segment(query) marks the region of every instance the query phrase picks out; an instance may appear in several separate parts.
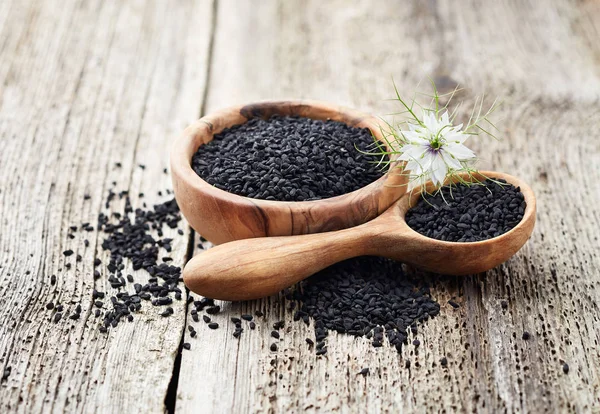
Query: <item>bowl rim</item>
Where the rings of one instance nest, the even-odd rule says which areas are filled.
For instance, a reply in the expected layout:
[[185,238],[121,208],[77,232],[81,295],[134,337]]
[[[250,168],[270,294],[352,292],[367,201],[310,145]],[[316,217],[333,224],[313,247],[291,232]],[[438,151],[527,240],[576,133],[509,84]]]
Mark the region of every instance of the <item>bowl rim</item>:
[[[401,165],[397,159],[392,160],[386,171],[381,177],[365,186],[344,194],[316,200],[292,201],[269,200],[249,197],[240,195],[220,189],[211,185],[197,174],[192,167],[192,157],[201,144],[193,150],[192,154],[188,157],[188,149],[191,141],[195,139],[198,134],[215,134],[221,132],[225,128],[245,123],[252,118],[245,115],[255,110],[287,105],[317,109],[334,114],[343,114],[353,122],[339,121],[351,126],[367,128],[387,147],[382,134],[382,127],[377,118],[372,115],[351,108],[317,100],[293,99],[263,100],[243,105],[234,105],[214,111],[191,123],[173,142],[170,153],[170,166],[174,179],[178,178],[188,186],[211,197],[216,200],[231,202],[238,204],[250,202],[259,208],[283,208],[310,209],[318,204],[322,204],[346,202],[350,203],[357,195],[381,192],[387,186],[386,182],[389,178],[398,175],[401,182],[405,180],[403,174],[392,174]],[[246,119],[242,122],[224,126],[221,130],[214,131],[215,119],[226,119],[232,116],[240,116]],[[405,183],[398,184],[406,188]],[[319,119],[309,116],[304,116],[313,119]]]

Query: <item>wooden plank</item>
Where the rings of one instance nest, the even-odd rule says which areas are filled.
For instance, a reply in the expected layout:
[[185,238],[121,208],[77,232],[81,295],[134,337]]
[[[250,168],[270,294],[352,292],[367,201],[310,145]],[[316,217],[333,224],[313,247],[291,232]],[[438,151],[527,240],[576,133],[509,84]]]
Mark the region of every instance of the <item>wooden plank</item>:
[[[367,340],[330,334],[327,358],[316,358],[303,342],[312,332],[302,324],[294,323],[282,296],[241,303],[222,303],[225,312],[213,318],[222,325],[216,332],[187,319],[199,332],[198,339],[186,338],[193,348],[183,354],[176,409],[181,412],[397,412],[402,411],[433,412],[447,411],[498,412],[587,412],[600,409],[600,368],[599,339],[600,260],[597,250],[600,219],[596,206],[600,200],[596,189],[600,174],[600,152],[595,131],[599,130],[600,65],[598,39],[600,10],[594,2],[539,1],[533,2],[465,2],[458,7],[451,1],[423,2],[353,2],[351,7],[341,1],[243,2],[220,0],[218,6],[214,49],[206,110],[266,98],[302,97],[328,100],[383,114],[398,108],[383,100],[392,96],[390,77],[394,77],[401,91],[410,94],[418,83],[432,77],[446,89],[458,83],[467,89],[460,96],[468,107],[481,92],[506,99],[499,114],[503,140],[474,142],[473,146],[483,159],[482,168],[509,172],[529,182],[538,196],[539,220],[532,239],[511,261],[483,275],[461,278],[426,276],[442,309],[440,316],[419,328],[420,349],[408,345],[400,355],[387,347],[373,349]],[[237,341],[229,318],[258,309],[266,313],[255,332],[245,332]],[[281,318],[287,322],[278,353],[269,351],[271,324]],[[365,379],[355,374],[365,366],[373,373]],[[461,305],[457,310],[446,304],[451,297]],[[447,369],[438,364],[443,355],[449,360]],[[533,337],[527,341],[520,338],[526,329]],[[571,367],[567,376],[562,371],[563,361]],[[403,368],[406,360],[413,362],[410,369]],[[500,304],[504,299],[509,305],[505,311]]]
[[[159,317],[159,308],[145,306],[132,323],[124,323],[102,335],[93,314],[92,288],[112,293],[103,264],[101,279],[94,281],[92,264],[96,256],[108,263],[108,254],[101,249],[102,235],[78,233],[73,241],[67,237],[67,227],[87,221],[95,225],[111,182],[116,181],[115,191],[129,190],[134,208],[146,201],[148,205],[169,199],[156,193],[170,187],[170,177],[162,171],[168,164],[167,154],[171,138],[198,116],[203,97],[211,29],[211,2],[184,1],[175,3],[143,1],[111,2],[94,1],[26,1],[0,2],[0,82],[0,139],[2,143],[0,201],[0,372],[10,373],[0,382],[0,412],[164,412],[166,396],[184,324],[184,301],[174,303],[175,317]],[[188,243],[185,234],[173,243],[174,264],[183,265]],[[50,322],[52,313],[44,308],[49,301],[65,305],[65,318],[57,324]],[[78,321],[66,319],[79,303],[84,310]],[[132,273],[139,283],[148,276],[128,266],[124,271]],[[123,201],[116,200],[108,212],[122,211]],[[61,252],[73,248],[76,254],[65,259]],[[84,249],[83,238],[89,237],[90,247]],[[176,230],[167,230],[164,237],[176,234]],[[75,262],[75,255],[81,253],[83,261]],[[139,192],[147,193],[143,200],[138,199]],[[51,283],[51,275],[56,275],[56,284]]]

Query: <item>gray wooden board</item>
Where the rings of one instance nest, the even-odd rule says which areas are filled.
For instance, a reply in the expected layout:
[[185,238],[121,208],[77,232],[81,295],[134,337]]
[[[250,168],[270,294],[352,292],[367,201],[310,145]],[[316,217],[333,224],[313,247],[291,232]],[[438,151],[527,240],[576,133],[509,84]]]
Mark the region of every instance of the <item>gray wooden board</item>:
[[[174,304],[175,317],[159,317],[159,309],[147,305],[132,323],[124,322],[107,335],[98,331],[99,320],[93,316],[92,289],[116,293],[108,285],[105,265],[98,267],[104,275],[94,282],[92,264],[96,256],[108,263],[108,254],[101,249],[102,235],[78,231],[74,240],[67,238],[68,227],[88,221],[94,226],[112,182],[116,181],[115,191],[130,190],[134,207],[168,200],[168,195],[158,196],[157,191],[171,188],[170,177],[164,173],[171,138],[198,116],[204,91],[210,34],[211,2],[179,2],[175,7],[164,2],[131,1],[0,2],[0,56],[0,139],[2,143],[0,199],[0,366],[3,372],[10,366],[10,374],[0,385],[0,412],[164,412],[165,398],[185,321],[185,300]],[[186,235],[173,242],[174,264],[183,265],[188,243]],[[50,322],[53,313],[44,308],[49,301],[65,305],[65,318],[56,324]],[[77,322],[66,319],[80,303],[84,311]],[[108,211],[122,211],[124,200],[115,200]],[[147,274],[124,269],[142,283]],[[61,253],[70,248],[76,253],[67,259]],[[177,236],[176,230],[168,230],[164,237]],[[89,238],[90,248],[83,248],[84,237]],[[57,275],[56,285],[50,283],[51,275]],[[82,254],[83,260],[76,263],[76,254]],[[147,164],[144,171],[137,164]],[[186,224],[179,224],[189,234]]]
[[[11,412],[161,412],[173,371],[178,375],[176,412],[384,412],[413,411],[600,412],[600,313],[599,204],[600,131],[600,3],[592,1],[412,2],[386,1],[251,1],[109,2],[6,1],[0,2],[0,177],[0,369],[12,368],[0,385],[0,410]],[[304,342],[313,329],[295,321],[282,296],[252,302],[223,304],[224,311],[213,318],[222,326],[214,332],[185,314],[183,302],[176,305],[174,317],[162,318],[149,306],[131,322],[102,336],[91,313],[91,288],[107,289],[105,276],[94,283],[91,263],[96,255],[106,261],[99,235],[90,234],[91,247],[83,250],[80,238],[68,240],[67,227],[85,221],[95,222],[113,180],[118,190],[129,189],[135,206],[142,190],[148,203],[166,200],[155,193],[169,187],[169,176],[163,173],[170,139],[201,112],[260,99],[293,97],[329,100],[378,114],[393,112],[391,78],[406,95],[430,75],[445,91],[459,83],[464,89],[459,96],[467,108],[481,92],[505,100],[497,115],[502,140],[473,140],[471,145],[482,157],[481,167],[517,174],[531,184],[538,198],[538,222],[531,240],[512,260],[484,275],[457,278],[423,275],[442,307],[440,315],[419,327],[420,348],[408,346],[400,354],[386,346],[375,350],[366,339],[331,334],[327,357],[316,357]],[[82,303],[85,319],[52,324],[44,303],[59,300],[69,310]],[[257,329],[235,340],[230,316],[263,310]],[[196,338],[185,337],[192,349],[183,353],[179,372],[174,362],[183,329],[189,323],[199,332]],[[271,324],[279,319],[286,322],[278,352],[269,351]],[[188,229],[174,244],[176,263],[184,264]],[[84,257],[80,264],[60,254],[69,247]],[[372,373],[365,378],[356,374],[366,366]],[[450,298],[461,304],[457,310],[446,303]],[[562,372],[563,361],[571,366],[568,375]],[[525,329],[533,336],[527,341],[521,339]],[[123,208],[116,200],[111,211]],[[438,363],[445,355],[449,366]],[[48,283],[54,273],[58,283]]]
[[[468,109],[477,94],[502,97],[505,102],[499,113],[502,141],[473,140],[473,146],[482,158],[482,166],[518,175],[531,184],[539,199],[539,221],[531,241],[508,263],[483,275],[461,278],[428,276],[433,295],[443,307],[440,315],[419,328],[420,349],[407,345],[400,355],[388,347],[373,349],[368,340],[330,334],[327,357],[316,357],[303,340],[315,334],[301,323],[294,322],[281,296],[245,303],[224,304],[224,313],[215,318],[222,326],[215,332],[188,320],[200,332],[197,339],[187,338],[193,349],[183,353],[177,409],[186,412],[295,412],[462,411],[489,412],[587,411],[600,409],[599,308],[600,265],[597,250],[600,155],[597,132],[600,125],[598,98],[600,93],[597,38],[600,16],[597,4],[562,2],[482,2],[381,2],[303,1],[255,3],[219,0],[207,102],[208,112],[233,103],[272,98],[299,97],[329,100],[382,115],[399,109],[384,99],[393,97],[392,76],[403,93],[410,95],[416,85],[431,76],[446,90],[458,83],[466,89],[459,95]],[[246,327],[240,339],[234,339],[230,317],[259,309],[266,313],[253,333]],[[277,352],[269,352],[271,324],[281,318],[287,323]],[[365,378],[356,373],[368,366],[372,374]],[[461,305],[456,310],[446,303],[451,297]],[[563,375],[562,362],[570,364],[570,374]],[[533,336],[528,342],[521,339],[525,329]],[[441,367],[439,361],[446,355],[449,367]],[[502,310],[501,301],[508,301],[508,309]],[[411,369],[404,369],[406,360],[411,360]]]

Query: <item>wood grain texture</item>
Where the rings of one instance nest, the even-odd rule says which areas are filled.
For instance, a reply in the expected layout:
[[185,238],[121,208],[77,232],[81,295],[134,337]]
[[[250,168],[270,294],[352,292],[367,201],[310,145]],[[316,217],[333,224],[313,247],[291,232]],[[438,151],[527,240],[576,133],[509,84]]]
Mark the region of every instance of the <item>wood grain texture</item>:
[[[388,113],[398,109],[384,99],[392,96],[390,77],[394,77],[402,93],[411,94],[416,84],[431,75],[444,90],[450,90],[458,83],[465,88],[460,97],[468,108],[480,92],[506,101],[499,113],[502,141],[474,140],[471,146],[482,156],[482,168],[512,173],[530,183],[538,199],[538,221],[531,240],[511,261],[483,275],[456,278],[425,275],[443,312],[419,329],[420,348],[406,347],[400,355],[386,347],[373,349],[368,340],[330,335],[327,358],[316,358],[303,341],[313,330],[291,321],[292,314],[280,296],[252,302],[224,303],[224,314],[215,317],[223,328],[212,332],[205,325],[192,323],[200,333],[197,339],[187,338],[193,349],[183,354],[177,410],[184,412],[591,412],[600,410],[600,368],[599,339],[600,259],[597,253],[599,218],[597,184],[600,177],[600,149],[596,132],[599,128],[600,67],[598,37],[600,14],[597,2],[545,1],[518,2],[446,1],[418,2],[380,1],[375,8],[371,2],[305,1],[248,3],[220,0],[206,109],[210,111],[237,102],[289,97],[323,99],[375,113]],[[229,317],[257,309],[267,313],[255,332],[246,331],[236,340]],[[278,352],[269,352],[271,324],[280,319],[287,321]],[[366,366],[373,372],[366,379],[355,374]],[[562,362],[568,362],[571,372],[563,375]],[[446,303],[450,298],[460,304],[456,310]],[[448,368],[439,366],[442,356],[448,357]],[[521,339],[525,329],[532,334],[529,341]],[[412,368],[403,368],[408,359]]]
[[436,189],[431,182],[422,190],[418,188],[406,194],[375,219],[361,225],[337,231],[297,236],[265,237],[234,241],[215,247],[190,259],[183,270],[184,283],[192,292],[215,299],[233,301],[259,299],[276,294],[336,263],[359,256],[381,256],[405,263],[432,272],[448,275],[466,275],[488,271],[505,262],[515,254],[528,240],[533,230],[536,216],[536,200],[531,188],[525,183],[514,176],[483,170],[480,174],[463,174],[462,179],[480,183],[487,178],[502,179],[520,189],[527,205],[522,219],[514,228],[498,237],[478,242],[457,243],[438,240],[423,236],[409,227],[405,220],[406,212],[419,201],[421,190],[432,194]]
[[[166,395],[184,325],[185,301],[174,303],[175,317],[161,318],[159,308],[145,306],[132,323],[122,323],[108,334],[98,332],[99,320],[93,317],[92,288],[115,294],[106,280],[104,264],[98,268],[104,276],[94,282],[92,264],[96,256],[108,264],[108,254],[101,249],[102,236],[78,231],[74,240],[67,238],[68,227],[90,221],[94,226],[112,182],[116,181],[115,191],[129,190],[134,207],[168,200],[167,196],[159,197],[156,192],[171,187],[169,175],[163,174],[171,139],[198,115],[203,94],[210,34],[211,3],[182,2],[171,8],[166,2],[130,1],[126,2],[76,1],[59,2],[1,1],[0,6],[0,120],[0,176],[0,372],[10,372],[0,383],[0,412],[44,413],[55,412],[164,412]],[[183,265],[188,242],[184,235],[173,242],[173,264]],[[51,323],[52,313],[44,308],[51,301],[65,305],[63,321]],[[142,283],[147,275],[128,266],[124,269]],[[83,313],[77,322],[66,319],[80,303]],[[108,211],[122,211],[124,200],[115,200]],[[72,248],[76,254],[66,259],[61,253]],[[177,236],[176,230],[166,229],[165,237]],[[89,238],[90,246],[84,249],[83,238]],[[75,261],[77,253],[82,255],[82,262]],[[56,285],[51,283],[51,275],[56,275]]]
[[358,225],[370,220],[382,213],[406,191],[406,177],[394,172],[385,175],[366,186],[349,193],[325,199],[299,202],[275,201],[249,198],[227,192],[213,186],[198,176],[192,167],[192,158],[200,146],[209,142],[223,129],[244,123],[253,118],[269,118],[275,114],[282,116],[298,116],[321,120],[334,120],[359,128],[368,128],[382,145],[386,145],[378,119],[355,110],[324,102],[304,100],[284,100],[280,101],[266,101],[223,109],[202,117],[187,128],[173,144],[170,156],[173,186],[179,207],[193,229],[202,234],[204,238],[216,244],[255,237],[282,236],[316,233],[337,230]]
[[[183,351],[175,412],[203,412],[598,412],[600,408],[600,270],[599,245],[600,115],[600,4],[591,0],[482,1],[365,1],[217,1],[215,22],[210,1],[149,2],[137,0],[119,2],[0,0],[0,374],[11,373],[0,381],[0,412],[162,412],[184,323],[196,326],[197,338],[186,337],[192,350]],[[170,138],[181,131],[201,113],[263,99],[320,99],[378,114],[399,109],[390,103],[392,75],[404,95],[430,75],[444,91],[459,83],[466,89],[460,95],[468,108],[482,91],[506,101],[499,114],[502,141],[472,141],[486,169],[509,172],[531,184],[538,200],[538,223],[531,239],[513,260],[483,275],[458,278],[424,275],[443,311],[419,329],[420,348],[406,347],[400,355],[386,347],[374,349],[367,340],[331,334],[327,357],[316,358],[303,342],[313,329],[291,321],[293,313],[279,295],[253,302],[223,303],[224,312],[213,318],[222,325],[216,332],[192,321],[179,304],[174,318],[158,318],[153,308],[106,336],[98,335],[95,321],[86,317],[74,323],[51,324],[43,305],[50,300],[90,310],[91,265],[99,239],[90,240],[94,248],[79,251],[80,241],[67,239],[66,226],[96,217],[113,179],[120,189],[146,192],[148,201],[158,201],[156,191],[170,184],[163,172]],[[253,333],[246,330],[239,340],[233,338],[230,317],[259,309],[266,313]],[[269,352],[271,323],[286,320],[278,352]],[[85,258],[67,271],[61,250],[75,247]],[[185,240],[174,246],[176,261],[183,263]],[[367,366],[372,374],[365,378],[356,374]],[[461,306],[457,310],[446,304],[451,297]],[[441,356],[449,358],[446,369],[439,365]],[[562,373],[563,361],[571,366],[568,375]],[[527,341],[520,339],[526,329],[533,336]],[[121,170],[112,168],[116,160],[124,163]],[[145,172],[135,167],[140,162],[148,165]],[[56,273],[56,286],[48,281]]]

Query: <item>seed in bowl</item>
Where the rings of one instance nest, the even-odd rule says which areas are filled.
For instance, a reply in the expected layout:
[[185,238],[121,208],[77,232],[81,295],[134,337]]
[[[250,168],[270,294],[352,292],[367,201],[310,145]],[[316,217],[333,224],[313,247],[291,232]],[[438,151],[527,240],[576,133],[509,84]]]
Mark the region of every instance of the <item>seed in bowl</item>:
[[315,200],[337,196],[357,190],[380,178],[385,172],[374,157],[360,153],[372,149],[373,138],[369,129],[352,127],[341,122],[316,120],[308,118],[285,116],[273,116],[267,120],[254,118],[243,124],[227,128],[214,136],[213,140],[199,147],[192,160],[193,169],[204,180],[218,188],[242,196],[260,199],[283,201],[296,201]]

